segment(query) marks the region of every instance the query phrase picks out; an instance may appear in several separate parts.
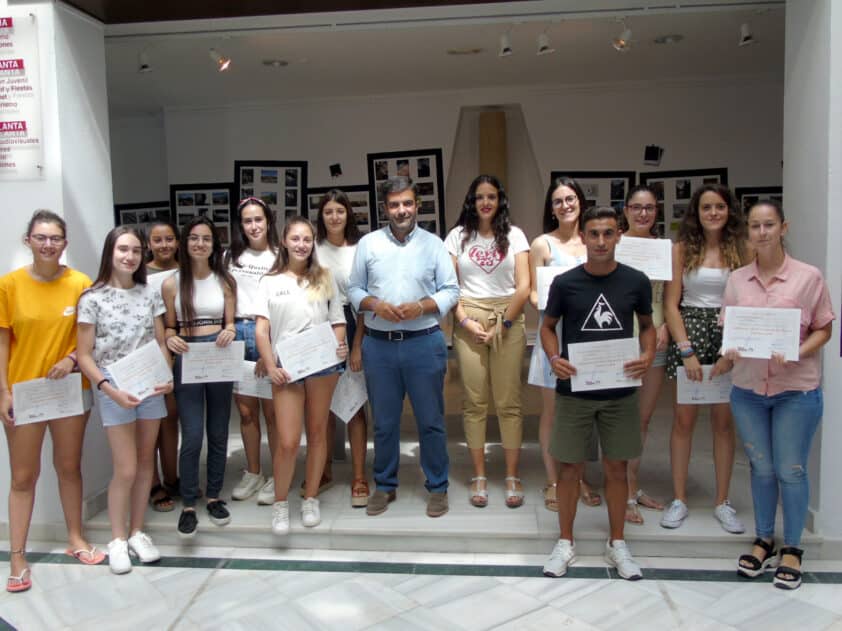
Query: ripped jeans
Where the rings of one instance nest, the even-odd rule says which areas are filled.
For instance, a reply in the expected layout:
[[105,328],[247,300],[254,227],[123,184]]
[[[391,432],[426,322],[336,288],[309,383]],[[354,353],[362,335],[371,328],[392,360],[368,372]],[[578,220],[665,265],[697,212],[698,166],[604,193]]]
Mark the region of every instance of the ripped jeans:
[[812,440],[823,413],[823,396],[820,388],[810,391],[787,391],[771,396],[759,395],[752,391],[734,386],[731,393],[731,405],[736,426],[751,467],[751,486],[755,517],[756,537],[773,538],[779,491],[782,499],[784,531],[784,545],[799,546],[807,514],[810,491],[807,464]]

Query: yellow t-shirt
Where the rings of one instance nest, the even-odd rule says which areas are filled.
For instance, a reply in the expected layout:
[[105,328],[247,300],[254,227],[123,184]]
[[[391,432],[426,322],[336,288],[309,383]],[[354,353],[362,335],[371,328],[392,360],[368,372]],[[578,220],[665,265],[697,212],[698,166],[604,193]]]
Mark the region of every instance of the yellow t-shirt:
[[[93,283],[88,276],[76,270],[66,268],[59,278],[49,282],[36,281],[24,267],[0,277],[0,328],[10,329],[10,353],[8,369],[9,388],[16,383],[46,376],[51,367],[74,350],[77,344],[76,307],[80,294]],[[83,377],[83,388],[90,388],[90,383]]]

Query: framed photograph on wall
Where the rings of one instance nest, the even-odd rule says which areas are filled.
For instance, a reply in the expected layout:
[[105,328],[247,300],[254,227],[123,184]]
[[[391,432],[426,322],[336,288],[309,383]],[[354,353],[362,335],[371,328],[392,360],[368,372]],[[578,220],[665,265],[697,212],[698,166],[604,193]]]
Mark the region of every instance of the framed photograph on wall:
[[231,235],[231,219],[236,202],[233,183],[202,183],[198,184],[178,184],[170,186],[171,205],[174,210],[174,219],[179,230],[196,216],[201,215],[212,221],[224,247],[229,247]]
[[677,236],[679,225],[689,207],[691,196],[696,189],[705,184],[722,184],[727,186],[728,180],[728,168],[703,169],[651,172],[640,172],[640,183],[648,186],[655,191],[657,200],[659,222],[663,223],[665,228],[663,235],[674,240]]
[[114,214],[115,226],[127,225],[137,227],[146,232],[151,224],[155,221],[172,221],[172,217],[170,201],[163,201],[134,203],[124,204],[114,204]]
[[359,231],[364,234],[371,231],[370,194],[370,187],[366,185],[348,185],[346,186],[335,186],[312,188],[307,190],[308,212],[307,216],[315,226],[317,218],[319,202],[324,194],[333,189],[338,189],[344,192],[350,200],[355,220]]
[[429,149],[367,154],[368,175],[370,186],[371,230],[377,229],[388,223],[381,188],[384,181],[397,176],[410,176],[417,186],[419,202],[417,220],[419,226],[444,238],[446,229],[445,221],[444,188],[442,150],[438,149]]
[[737,187],[734,191],[739,205],[746,214],[752,205],[761,199],[772,199],[782,204],[783,202],[783,191],[782,186],[765,186],[761,187]]
[[264,201],[275,214],[279,230],[285,225],[286,217],[298,215],[307,216],[307,198],[308,163],[304,161],[239,161],[235,161],[234,186],[236,197],[234,204],[234,209],[241,199],[248,197],[255,197]]
[[567,176],[577,181],[581,186],[586,198],[586,207],[599,206],[611,206],[620,214],[623,209],[626,194],[636,182],[636,173],[632,171],[573,171],[553,170],[550,175],[550,181],[561,176]]

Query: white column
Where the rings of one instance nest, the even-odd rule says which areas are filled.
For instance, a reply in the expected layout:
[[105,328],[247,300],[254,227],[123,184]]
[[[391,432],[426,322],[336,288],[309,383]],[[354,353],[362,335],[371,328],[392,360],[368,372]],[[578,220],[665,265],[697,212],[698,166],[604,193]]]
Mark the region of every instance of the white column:
[[[839,208],[842,203],[842,38],[842,6],[832,0],[789,0],[786,10],[785,94],[784,99],[784,205],[790,225],[789,246],[794,256],[819,267],[825,274],[837,317],[842,317],[840,302],[842,294],[842,215]],[[832,338],[823,351],[824,379],[824,418],[811,455],[810,468],[812,486],[811,503],[815,529],[827,539],[823,555],[838,559],[842,552],[842,461],[839,455],[842,433],[839,417],[842,406],[842,360],[840,356],[840,323],[837,319]]]
[[[93,277],[96,273],[104,235],[113,225],[112,196],[103,25],[59,3],[7,4],[6,0],[0,0],[0,14],[21,18],[33,13],[37,18],[42,94],[44,164],[42,180],[4,182],[0,188],[0,207],[4,210],[0,234],[0,273],[6,273],[32,260],[22,243],[27,221],[36,208],[47,208],[63,215],[68,223],[67,263]],[[98,416],[94,411],[89,422],[84,446],[83,469],[86,514],[103,507],[103,494],[111,475],[110,452]],[[52,461],[52,445],[47,437],[42,453],[41,476],[37,486],[31,538],[49,538],[61,541],[64,537],[63,519]],[[7,537],[8,509],[6,498],[10,482],[7,447],[0,448],[0,537]]]

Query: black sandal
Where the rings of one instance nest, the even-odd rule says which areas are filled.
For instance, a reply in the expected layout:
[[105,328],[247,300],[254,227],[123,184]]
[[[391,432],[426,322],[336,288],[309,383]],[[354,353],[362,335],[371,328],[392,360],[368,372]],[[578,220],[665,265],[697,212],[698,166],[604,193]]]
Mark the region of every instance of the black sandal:
[[[801,569],[797,569],[789,566],[779,565],[775,573],[773,580],[774,586],[781,589],[794,590],[801,586],[802,579],[802,573]],[[800,566],[803,554],[803,550],[799,548],[788,546],[780,549],[780,557],[782,561],[784,555],[789,555],[797,557]]]
[[[157,512],[170,512],[174,510],[175,504],[173,499],[164,486],[158,484],[151,488],[150,493],[150,503],[153,509]],[[164,494],[156,498],[160,493]]]
[[755,578],[765,572],[766,569],[773,567],[777,564],[778,559],[777,554],[774,548],[774,540],[771,544],[759,537],[754,540],[753,545],[762,548],[765,553],[764,557],[760,559],[752,554],[744,554],[739,557],[738,563],[737,574],[746,578]]

